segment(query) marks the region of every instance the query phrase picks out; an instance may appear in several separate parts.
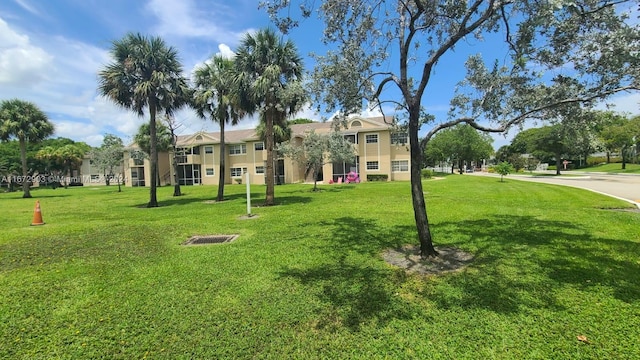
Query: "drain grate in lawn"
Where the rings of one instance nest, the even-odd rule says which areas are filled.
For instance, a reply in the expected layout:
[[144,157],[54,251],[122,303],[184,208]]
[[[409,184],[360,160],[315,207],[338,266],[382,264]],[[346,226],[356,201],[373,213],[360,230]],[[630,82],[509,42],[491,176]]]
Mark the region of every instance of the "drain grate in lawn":
[[239,235],[196,235],[186,240],[182,245],[207,245],[212,244],[227,243],[236,240]]

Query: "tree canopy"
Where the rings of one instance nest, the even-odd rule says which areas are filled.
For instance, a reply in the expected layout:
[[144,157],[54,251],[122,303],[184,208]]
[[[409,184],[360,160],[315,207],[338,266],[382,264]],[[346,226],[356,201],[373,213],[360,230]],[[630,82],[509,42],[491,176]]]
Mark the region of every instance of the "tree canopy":
[[286,156],[303,165],[305,169],[305,176],[310,175],[314,180],[314,191],[317,191],[317,183],[318,177],[324,165],[328,163],[337,162],[353,162],[356,155],[354,147],[341,133],[334,131],[328,134],[319,134],[312,130],[305,134],[300,143],[294,141],[288,141],[280,145],[278,150]]
[[433,165],[438,162],[447,161],[452,164],[452,171],[455,164],[457,164],[461,174],[463,171],[463,167],[465,163],[470,167],[472,162],[478,162],[488,158],[493,154],[492,139],[488,134],[480,132],[467,124],[459,124],[455,126],[437,133],[430,142],[430,146],[425,149],[425,163]]
[[32,181],[28,176],[33,174],[27,166],[27,144],[39,142],[43,140],[54,133],[54,126],[49,120],[46,114],[33,103],[17,99],[5,100],[0,103],[0,140],[6,141],[12,138],[16,138],[19,144],[21,161],[23,197],[30,198],[30,184]]
[[302,84],[303,62],[294,43],[289,40],[284,40],[271,29],[261,29],[254,34],[246,33],[237,51],[235,59],[243,102],[242,108],[249,113],[259,111],[261,121],[265,122],[265,149],[267,154],[265,174],[266,190],[265,205],[275,205],[275,193],[274,150],[275,142],[274,127],[278,125],[286,129],[286,119],[298,112],[307,101],[307,94]]
[[[156,149],[160,152],[167,152],[171,148],[172,140],[169,128],[164,124],[160,122],[156,122],[156,132],[157,136]],[[134,136],[134,141],[145,154],[146,156],[150,156],[151,142],[150,136],[151,132],[150,127],[148,123],[144,123],[139,127],[137,132]]]
[[220,125],[220,142],[219,175],[217,201],[224,201],[224,187],[226,175],[225,124],[237,125],[240,119],[245,115],[245,111],[241,108],[240,90],[240,84],[237,80],[237,69],[233,60],[216,55],[195,70],[195,83],[194,106],[199,117],[208,118]]
[[[104,174],[106,186],[110,185],[111,180],[114,175],[117,168],[123,165],[124,145],[122,139],[115,135],[111,134],[105,134],[101,146],[92,150],[91,156],[94,166]],[[121,191],[121,179],[117,179],[118,181],[119,191]]]
[[[99,73],[99,84],[98,89],[101,94],[117,104],[142,116],[147,109],[149,116],[149,153],[152,174],[157,173],[158,161],[156,131],[156,116],[159,111],[171,116],[175,110],[190,103],[191,97],[191,92],[186,79],[182,74],[182,66],[178,58],[177,51],[172,47],[167,46],[163,39],[159,37],[147,37],[140,34],[128,33],[122,39],[113,41],[110,53],[113,61],[105,66]],[[157,184],[155,175],[150,180],[150,196],[149,207],[158,207],[156,190]]]

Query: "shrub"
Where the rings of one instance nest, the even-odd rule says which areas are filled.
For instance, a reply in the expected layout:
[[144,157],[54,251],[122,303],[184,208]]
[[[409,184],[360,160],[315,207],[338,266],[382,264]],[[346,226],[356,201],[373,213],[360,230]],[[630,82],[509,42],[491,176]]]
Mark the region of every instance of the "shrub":
[[434,171],[430,169],[422,169],[421,172],[421,177],[424,179],[428,179],[433,177],[434,173]]
[[388,181],[388,175],[386,174],[367,174],[367,181]]
[[[605,164],[607,163],[607,160],[606,156],[591,156],[587,158],[587,165],[590,166]],[[620,157],[616,155],[611,155],[610,157],[610,161],[611,163],[620,162],[622,161]]]
[[503,162],[498,164],[494,167],[495,171],[501,175],[501,182],[503,181],[503,177],[515,171],[516,169],[510,163],[506,162]]

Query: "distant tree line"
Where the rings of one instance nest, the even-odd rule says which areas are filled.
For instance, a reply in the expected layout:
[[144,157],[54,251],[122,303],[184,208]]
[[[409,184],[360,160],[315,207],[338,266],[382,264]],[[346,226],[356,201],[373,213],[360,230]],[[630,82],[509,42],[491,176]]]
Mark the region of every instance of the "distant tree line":
[[[572,168],[576,168],[590,166],[600,162],[612,163],[612,155],[616,155],[615,162],[621,163],[621,169],[625,169],[627,163],[638,163],[640,150],[640,116],[631,117],[609,111],[594,111],[584,115],[590,117],[589,126],[572,126],[572,122],[557,122],[553,124],[524,130],[518,133],[509,145],[504,146],[497,150],[496,157],[497,162],[506,161],[511,163],[516,170],[525,169],[534,169],[538,163],[546,163],[553,164],[558,174],[564,167],[563,160],[569,161]],[[591,158],[594,153],[605,153],[605,158]]]

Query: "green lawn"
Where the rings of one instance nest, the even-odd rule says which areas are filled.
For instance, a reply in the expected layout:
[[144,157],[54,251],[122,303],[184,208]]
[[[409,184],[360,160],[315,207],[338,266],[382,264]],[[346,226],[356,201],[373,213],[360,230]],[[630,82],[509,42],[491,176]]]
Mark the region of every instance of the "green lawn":
[[[182,188],[187,195],[173,199],[171,187],[159,188],[160,208],[144,209],[149,189],[108,187],[33,190],[34,199],[22,199],[20,193],[0,194],[0,334],[0,359],[238,359],[275,358],[298,359],[633,359],[640,358],[640,213],[616,210],[630,204],[585,191],[505,179],[453,175],[445,179],[424,181],[435,244],[455,246],[475,254],[475,261],[466,270],[437,277],[412,276],[383,262],[381,251],[416,241],[408,182],[321,186],[322,192],[310,192],[312,185],[284,185],[276,188],[277,207],[254,207],[255,219],[239,220],[246,211],[243,185],[226,186],[229,201],[213,204],[205,202],[216,195],[216,187],[199,186]],[[240,234],[236,242],[207,246],[180,246],[189,236],[201,234]],[[36,198],[41,202],[45,226],[30,226]],[[252,187],[254,205],[264,198],[264,186]]]
[[608,164],[596,165],[588,168],[576,169],[576,172],[580,171],[595,172],[618,173],[623,173],[640,174],[640,164],[626,164],[626,169],[622,170],[622,163],[610,163]]

